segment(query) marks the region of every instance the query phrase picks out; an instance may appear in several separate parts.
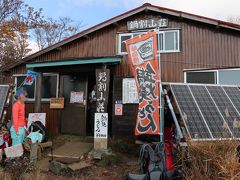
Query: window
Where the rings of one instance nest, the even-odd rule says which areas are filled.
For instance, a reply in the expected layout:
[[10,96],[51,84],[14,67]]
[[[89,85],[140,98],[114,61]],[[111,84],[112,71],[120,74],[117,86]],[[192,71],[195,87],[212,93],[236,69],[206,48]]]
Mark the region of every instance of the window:
[[219,84],[230,85],[240,85],[240,69],[228,69],[224,70],[219,70],[218,75],[218,79],[219,77],[218,82]]
[[233,69],[223,69],[205,70],[195,70],[185,71],[184,74],[184,82],[187,83],[194,83],[209,84],[213,84],[232,85],[240,85],[240,78],[239,80],[240,74],[240,68],[235,68]]
[[137,33],[129,33],[119,34],[118,37],[119,38],[118,43],[119,43],[118,46],[118,53],[119,55],[128,53],[126,52],[126,48],[125,41],[132,38],[136,37],[142,34],[145,34],[145,32],[139,32]]
[[41,91],[41,95],[42,99],[49,99],[53,97],[57,97],[58,80],[58,75],[54,74],[46,74],[48,75],[44,75],[42,81]]
[[195,71],[191,72],[186,72],[186,83],[193,83],[210,84],[216,84],[217,80],[216,82],[216,72],[196,72],[198,71],[194,72]]
[[160,52],[178,52],[180,51],[179,38],[179,30],[171,30],[167,31],[161,31],[159,35],[157,36],[160,36]]
[[[53,97],[57,97],[58,96],[57,92],[58,88],[58,74],[43,74],[41,90],[41,94],[42,100],[48,100]],[[26,90],[28,94],[28,100],[30,100],[31,101],[35,99],[35,91],[36,81],[30,86],[23,86],[23,81],[25,80],[26,76],[27,75],[16,75],[15,79],[16,87],[16,88],[20,87],[24,87]]]
[[[180,50],[180,43],[179,30],[167,30],[165,31],[160,31],[160,33],[158,35],[158,39],[160,39],[160,51],[161,53],[174,52],[179,52]],[[147,32],[137,32],[135,33],[127,33],[119,34],[118,37],[118,54],[121,55],[128,53],[126,51],[125,41],[132,38],[146,33]],[[159,47],[158,48],[159,50]]]

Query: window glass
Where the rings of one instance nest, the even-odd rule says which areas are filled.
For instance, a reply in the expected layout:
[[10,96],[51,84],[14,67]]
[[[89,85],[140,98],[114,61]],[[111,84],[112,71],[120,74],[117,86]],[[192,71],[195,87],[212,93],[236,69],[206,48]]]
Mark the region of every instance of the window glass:
[[121,38],[121,50],[122,54],[124,52],[126,52],[126,46],[125,41],[131,38],[133,36],[131,35],[122,35]]
[[189,83],[195,83],[210,84],[216,84],[216,73],[214,72],[186,72],[186,82]]
[[240,70],[219,70],[219,84],[232,85],[240,85]]
[[26,90],[28,94],[28,98],[30,99],[34,99],[35,95],[35,83],[34,83],[30,86],[23,86],[23,83],[26,77],[27,76],[18,76],[16,77],[17,79],[17,88],[22,87]]
[[[159,35],[157,37],[158,40],[160,40],[160,51],[164,53],[165,51],[168,52],[172,52],[179,51],[180,47],[179,32],[179,30],[167,30],[165,31],[160,31]],[[124,34],[119,34],[118,43],[119,43],[118,46],[119,47],[118,52],[119,50],[118,54],[126,53],[126,48],[125,41],[133,37],[136,37],[142,34],[144,34],[147,32],[138,32],[136,33],[131,33],[133,34],[128,33]],[[158,45],[159,46],[157,43],[158,51],[159,49]]]
[[176,32],[175,30],[174,34],[175,32],[175,50],[179,50],[180,48],[179,47],[179,43],[180,43],[178,35],[179,35],[178,31]]
[[175,47],[175,32],[165,32],[165,50],[167,51],[172,50],[176,50]]
[[55,75],[46,75],[44,76],[43,77],[42,82],[41,97],[45,99],[49,99],[50,98],[55,97],[57,96],[56,92],[57,88],[57,76]]
[[[159,33],[158,37],[158,41],[160,39],[160,50],[163,50],[163,33]],[[159,44],[159,43],[157,44],[158,50],[159,52],[159,46],[158,48]],[[159,37],[160,37],[161,38],[159,38]]]

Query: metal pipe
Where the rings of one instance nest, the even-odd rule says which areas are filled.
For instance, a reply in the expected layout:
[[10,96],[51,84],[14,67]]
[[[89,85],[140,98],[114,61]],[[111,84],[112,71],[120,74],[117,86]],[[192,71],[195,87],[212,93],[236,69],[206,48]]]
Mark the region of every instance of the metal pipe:
[[160,40],[159,36],[160,32],[158,27],[157,30],[157,35],[158,39],[157,37],[158,49],[158,66],[159,82],[159,107],[160,111],[159,113],[160,119],[159,117],[160,129],[160,142],[163,142],[164,136],[163,129],[164,131],[164,118],[163,113],[162,98],[163,91],[161,81],[161,65],[160,50]]
[[170,110],[175,124],[177,131],[178,138],[179,136],[181,140],[183,137],[183,135],[180,127],[178,123],[178,120],[177,119],[174,111],[170,100],[168,95],[167,94],[165,89],[165,95],[168,106]]

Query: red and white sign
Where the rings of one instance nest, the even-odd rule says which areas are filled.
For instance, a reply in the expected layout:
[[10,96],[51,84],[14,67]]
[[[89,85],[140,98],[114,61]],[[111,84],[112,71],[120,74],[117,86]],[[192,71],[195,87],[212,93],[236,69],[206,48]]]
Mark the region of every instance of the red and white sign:
[[123,112],[123,105],[121,104],[115,104],[115,115],[118,116],[122,116]]
[[158,71],[157,45],[157,37],[156,32],[148,32],[148,33],[140,37],[133,38],[126,41],[126,48],[128,53],[128,57],[132,72],[135,79],[138,91],[139,102],[137,120],[136,122],[135,135],[148,134],[159,134],[160,130],[159,113],[159,87],[158,82],[159,78]]

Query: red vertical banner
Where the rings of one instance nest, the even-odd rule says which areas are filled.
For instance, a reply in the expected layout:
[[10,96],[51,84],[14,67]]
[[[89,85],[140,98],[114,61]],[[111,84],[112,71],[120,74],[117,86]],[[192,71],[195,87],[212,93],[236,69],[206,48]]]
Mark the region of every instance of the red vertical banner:
[[131,69],[135,79],[138,91],[139,101],[138,113],[136,123],[135,131],[135,135],[149,134],[153,134],[157,135],[160,131],[159,120],[159,87],[158,82],[159,78],[158,73],[158,69],[157,46],[157,37],[156,32],[148,32],[148,33],[139,37],[127,40],[126,42],[126,46],[128,54],[128,58],[130,62]]

